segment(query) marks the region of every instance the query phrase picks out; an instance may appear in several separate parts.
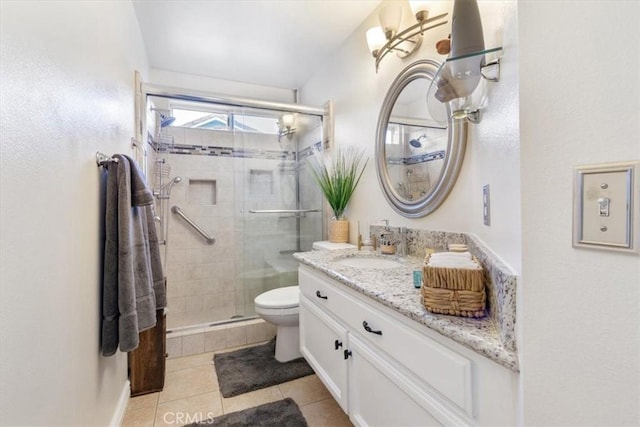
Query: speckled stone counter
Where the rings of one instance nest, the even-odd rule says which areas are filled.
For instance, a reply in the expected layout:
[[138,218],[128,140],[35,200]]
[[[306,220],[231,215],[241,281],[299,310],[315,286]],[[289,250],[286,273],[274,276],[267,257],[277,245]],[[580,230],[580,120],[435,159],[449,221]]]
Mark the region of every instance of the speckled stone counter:
[[332,278],[358,292],[463,345],[482,355],[491,359],[515,372],[519,372],[517,355],[514,349],[504,343],[494,316],[490,316],[480,319],[474,319],[430,313],[422,306],[420,290],[413,287],[413,271],[422,268],[424,258],[415,256],[401,257],[390,256],[402,266],[384,269],[351,267],[335,262],[348,257],[352,256],[390,257],[385,255],[379,255],[371,251],[347,249],[336,251],[315,251],[293,254],[295,258],[301,262],[323,272]]

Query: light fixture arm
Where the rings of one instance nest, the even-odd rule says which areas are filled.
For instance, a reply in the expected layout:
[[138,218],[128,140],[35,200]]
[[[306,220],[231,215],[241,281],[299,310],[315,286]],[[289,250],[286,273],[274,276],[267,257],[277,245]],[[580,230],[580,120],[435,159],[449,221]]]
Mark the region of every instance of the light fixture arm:
[[422,36],[427,31],[445,24],[449,21],[443,21],[427,27],[423,25],[442,19],[447,16],[447,12],[434,17],[419,22],[396,34],[392,37],[379,49],[374,52],[376,72],[378,71],[381,60],[391,51],[401,51],[408,54],[411,53],[397,47],[402,43],[407,42],[417,43],[412,38],[418,35]]

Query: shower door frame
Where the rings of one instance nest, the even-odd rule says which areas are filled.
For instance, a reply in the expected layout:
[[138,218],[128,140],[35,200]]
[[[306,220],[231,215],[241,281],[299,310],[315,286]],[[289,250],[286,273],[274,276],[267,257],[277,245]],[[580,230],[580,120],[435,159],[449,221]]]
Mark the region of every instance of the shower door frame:
[[[237,107],[245,107],[277,111],[306,114],[321,117],[323,129],[322,134],[322,142],[323,150],[332,146],[333,134],[333,101],[328,101],[322,108],[293,103],[287,103],[221,95],[213,92],[166,86],[140,82],[141,91],[140,114],[139,130],[142,135],[142,141],[147,141],[147,124],[146,120],[147,100],[149,96],[174,99],[176,100],[209,103]],[[245,321],[257,316],[228,319],[175,328],[175,331],[202,327],[206,325],[210,326]],[[322,236],[326,234],[325,225],[323,220],[322,229]],[[323,201],[322,212],[326,208]],[[300,238],[298,229],[298,240]],[[149,171],[145,171],[146,176]]]
[[[142,93],[144,100],[142,107],[146,112],[146,100],[148,96],[154,96],[187,101],[214,103],[231,106],[242,107],[248,107],[289,112],[295,112],[323,117],[323,122],[327,120],[332,123],[332,109],[307,106],[302,104],[288,103],[269,101],[240,97],[234,97],[221,95],[211,92],[198,90],[178,88],[152,84],[142,83]],[[146,123],[145,122],[141,129],[146,129]],[[329,135],[323,135],[325,141]],[[142,119],[145,120],[145,115],[142,113]],[[143,135],[143,140],[146,136],[147,135]]]

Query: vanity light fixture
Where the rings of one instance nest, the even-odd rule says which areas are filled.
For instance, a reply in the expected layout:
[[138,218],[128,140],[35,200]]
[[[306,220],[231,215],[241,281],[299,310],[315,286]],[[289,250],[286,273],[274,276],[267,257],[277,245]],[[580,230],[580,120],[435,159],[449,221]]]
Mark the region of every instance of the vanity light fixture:
[[282,137],[285,136],[289,137],[293,135],[297,130],[293,127],[295,124],[295,118],[294,114],[288,113],[287,114],[283,114],[280,118],[278,122],[278,141],[280,142]]
[[421,0],[410,0],[410,7],[415,16],[417,23],[401,31],[399,29],[402,16],[402,5],[398,2],[391,2],[380,10],[379,15],[380,26],[373,27],[367,31],[366,36],[369,49],[375,59],[376,73],[382,58],[392,51],[402,58],[411,55],[421,44],[424,32],[448,23],[445,19],[447,12],[428,19],[427,1]]
[[481,110],[487,106],[487,94],[486,81],[495,82],[499,81],[500,71],[500,59],[486,63],[486,54],[498,54],[502,51],[502,47],[485,49],[482,24],[478,7],[476,0],[455,0],[453,7],[450,56],[441,66],[429,89],[428,103],[431,107],[430,100],[435,98],[439,102],[448,104],[452,119],[466,119],[473,123],[479,123],[481,119]]

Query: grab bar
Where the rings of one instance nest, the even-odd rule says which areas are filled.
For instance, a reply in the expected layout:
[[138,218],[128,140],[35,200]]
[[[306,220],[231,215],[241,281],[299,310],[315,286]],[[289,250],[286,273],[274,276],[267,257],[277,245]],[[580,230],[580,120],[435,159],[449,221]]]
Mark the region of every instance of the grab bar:
[[211,245],[215,243],[215,238],[212,237],[196,224],[188,217],[187,217],[179,207],[175,205],[171,207],[171,212],[179,216],[205,239],[207,243]]
[[268,214],[276,213],[293,214],[302,213],[319,212],[319,209],[279,209],[275,210],[249,210],[249,213],[254,213],[263,214],[270,213]]

